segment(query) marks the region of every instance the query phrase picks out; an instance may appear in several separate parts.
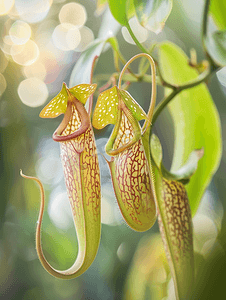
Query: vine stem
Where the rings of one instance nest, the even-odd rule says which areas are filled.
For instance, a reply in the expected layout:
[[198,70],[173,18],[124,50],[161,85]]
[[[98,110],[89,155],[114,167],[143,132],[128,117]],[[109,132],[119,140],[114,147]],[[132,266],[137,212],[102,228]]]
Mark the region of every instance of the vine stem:
[[[106,41],[111,45],[113,52],[115,58],[115,54],[117,54],[119,59],[120,59],[123,65],[125,65],[127,61],[125,59],[119,49],[114,47],[114,43],[112,39],[115,39],[113,40],[117,41],[116,38],[110,38]],[[119,73],[120,71],[118,63],[118,60],[117,62],[114,58],[115,64],[115,68]],[[132,74],[136,79],[137,77],[137,75],[133,73],[133,71],[129,68],[128,67],[128,72]]]
[[126,27],[128,30],[132,38],[136,44],[141,50],[143,53],[149,54],[148,50],[140,43],[134,34],[128,22],[126,26]]
[[171,100],[182,91],[186,89],[188,89],[194,87],[207,80],[210,75],[212,74],[210,70],[210,69],[209,65],[206,70],[201,74],[196,79],[184,84],[179,86],[175,89],[159,103],[154,112],[153,118],[152,120],[152,124],[154,124],[157,118],[162,111]]
[[149,109],[147,116],[147,118],[145,121],[142,129],[143,133],[144,133],[151,124],[151,121],[153,116],[156,100],[156,95],[157,91],[156,86],[156,72],[155,63],[153,59],[149,54],[145,53],[140,53],[131,58],[125,65],[120,74],[118,83],[118,87],[121,88],[121,83],[123,75],[126,70],[131,63],[136,59],[142,57],[146,57],[150,63],[152,75],[152,91],[150,104]]
[[[90,84],[92,84],[93,80],[93,77],[95,64],[98,58],[98,56],[96,55],[93,60],[91,70],[90,80]],[[88,105],[87,111],[90,117],[91,115],[91,114],[93,103],[93,94],[89,97],[89,101],[87,105]]]
[[205,41],[207,34],[208,15],[210,0],[206,0],[205,2],[203,15],[202,28],[202,36],[203,50],[204,48],[207,53],[206,49],[205,42]]
[[209,9],[211,1],[212,0],[206,0],[204,6],[203,16],[202,25],[202,42],[203,48],[204,50],[211,67],[211,70],[214,71],[218,68],[218,67],[210,55],[206,46],[208,23],[208,17]]
[[[142,52],[147,54],[150,55],[148,50],[140,43],[134,34],[129,24],[129,22],[126,26],[126,27],[128,30],[132,38],[136,44],[140,49]],[[158,69],[159,76],[163,86],[168,87],[173,89],[177,88],[175,86],[165,81],[163,77],[162,76],[161,71]],[[156,62],[155,62],[157,66],[158,67],[158,66]]]
[[[138,74],[134,74],[137,76],[136,77],[129,73],[127,73],[123,75],[122,78],[123,81],[138,82],[144,82],[151,83],[152,81],[152,76],[147,74],[142,75]],[[113,77],[117,79],[119,78],[119,73],[115,73],[111,74],[99,74],[94,76],[94,82],[106,81],[111,77]],[[161,85],[161,81],[159,77],[157,75],[156,77],[156,81],[157,85]]]

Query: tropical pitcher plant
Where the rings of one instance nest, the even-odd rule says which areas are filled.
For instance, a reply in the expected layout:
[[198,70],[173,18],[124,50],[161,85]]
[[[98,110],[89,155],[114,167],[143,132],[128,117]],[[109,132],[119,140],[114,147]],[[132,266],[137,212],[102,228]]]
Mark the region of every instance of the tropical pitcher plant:
[[[188,299],[193,286],[194,278],[194,264],[192,222],[190,206],[185,186],[196,169],[199,160],[203,154],[203,149],[197,149],[192,152],[188,161],[181,169],[173,173],[167,170],[162,163],[162,151],[160,142],[157,136],[152,133],[152,125],[156,99],[156,72],[155,63],[151,56],[145,53],[141,53],[130,59],[125,65],[120,75],[117,86],[115,85],[99,94],[93,114],[92,124],[91,125],[92,95],[96,88],[96,84],[80,84],[70,88],[63,84],[61,91],[40,113],[41,118],[54,118],[64,113],[64,118],[53,135],[53,140],[60,143],[61,157],[68,196],[72,211],[79,244],[79,252],[73,265],[68,269],[64,271],[57,270],[50,265],[43,254],[41,238],[41,226],[44,210],[44,190],[41,181],[37,178],[24,175],[21,170],[21,175],[38,183],[41,193],[41,204],[36,233],[36,247],[39,259],[45,269],[53,276],[64,279],[72,279],[84,273],[92,263],[97,253],[101,234],[100,213],[101,198],[100,185],[100,176],[97,153],[92,125],[99,130],[112,123],[114,128],[105,148],[107,154],[111,156],[111,160],[107,162],[111,175],[112,183],[118,204],[124,219],[132,229],[141,232],[148,230],[154,225],[157,218],[174,285],[177,299]],[[121,85],[125,73],[132,62],[138,58],[146,58],[150,64],[152,73],[152,92],[149,109],[147,114],[130,94]],[[142,127],[140,121],[144,122]]]
[[98,249],[100,237],[100,175],[96,148],[93,131],[90,120],[90,112],[87,112],[84,106],[87,100],[96,88],[96,84],[82,84],[69,89],[63,83],[62,91],[40,112],[40,117],[45,118],[55,118],[64,112],[64,117],[61,123],[53,135],[53,140],[60,143],[61,151],[61,158],[63,166],[66,186],[68,195],[70,202],[78,238],[79,249],[79,253],[73,266],[67,270],[61,271],[54,269],[47,261],[42,251],[41,236],[41,226],[44,209],[44,191],[42,183],[39,179],[21,174],[23,177],[35,180],[39,185],[41,193],[41,204],[36,233],[36,247],[39,258],[44,268],[52,275],[59,278],[74,278],[80,275],[86,271],[94,260]]

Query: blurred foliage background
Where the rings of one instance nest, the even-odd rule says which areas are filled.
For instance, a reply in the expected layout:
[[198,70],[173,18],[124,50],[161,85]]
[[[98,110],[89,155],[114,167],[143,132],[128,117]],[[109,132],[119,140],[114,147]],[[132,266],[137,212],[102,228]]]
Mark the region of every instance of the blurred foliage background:
[[[96,10],[96,1],[92,0],[77,1],[82,7],[73,2],[62,0],[29,0],[0,1],[0,169],[0,189],[1,193],[0,210],[0,299],[94,299],[161,299],[167,297],[167,288],[172,289],[166,285],[169,272],[159,236],[157,224],[146,233],[138,233],[131,230],[122,220],[111,185],[110,174],[103,158],[99,155],[102,179],[102,237],[97,257],[88,271],[77,279],[66,281],[54,278],[45,271],[38,260],[35,249],[35,229],[40,201],[38,188],[32,182],[22,179],[18,172],[22,168],[25,174],[38,176],[44,184],[47,200],[42,232],[44,252],[48,260],[54,267],[62,269],[68,268],[73,262],[77,253],[76,235],[65,189],[59,153],[59,145],[51,139],[52,134],[60,122],[61,117],[51,120],[40,119],[38,115],[43,105],[59,92],[63,81],[68,84],[71,72],[81,52],[98,34],[101,24],[108,13],[106,9],[101,15]],[[224,283],[226,276],[226,267],[225,252],[226,248],[225,185],[226,154],[224,150],[220,166],[202,200],[194,221],[197,280],[193,299],[222,299],[224,292]],[[158,34],[148,32],[144,42],[148,46],[155,42],[170,40],[177,44],[189,55],[193,47],[197,52],[198,62],[204,59],[201,42],[201,19],[204,1],[188,0],[175,0],[171,14],[162,32]],[[154,130],[162,142],[165,166],[170,166],[173,148],[173,134],[172,123],[168,111],[163,111],[156,124]],[[226,107],[225,102],[226,86],[221,85],[216,74],[207,83],[221,117],[223,141],[224,147],[226,142]],[[130,92],[146,110],[148,106],[150,94],[150,84],[136,83],[131,86]],[[111,50],[106,49],[96,67],[95,74],[110,74],[114,72],[114,65]],[[120,29],[110,18],[117,35],[121,51],[127,60],[137,53],[137,48],[126,41]],[[104,154],[104,146],[111,130],[110,126],[103,132],[96,132],[98,151]],[[59,25],[68,20],[69,11],[72,25],[65,29]],[[158,88],[158,99],[163,98],[163,88]]]

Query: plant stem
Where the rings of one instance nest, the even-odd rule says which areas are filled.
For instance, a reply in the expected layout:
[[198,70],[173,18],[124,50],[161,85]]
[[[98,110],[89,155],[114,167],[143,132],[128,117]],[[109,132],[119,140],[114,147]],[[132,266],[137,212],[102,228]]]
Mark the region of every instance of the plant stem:
[[202,39],[203,47],[205,50],[206,51],[205,41],[207,34],[207,29],[208,19],[208,15],[210,0],[206,0],[204,6],[203,18],[202,27]]
[[175,89],[159,103],[154,112],[153,118],[152,121],[152,125],[154,124],[159,115],[169,102],[177,95],[182,91],[196,86],[203,82],[212,74],[209,67],[207,69],[194,80],[188,82],[179,86]]
[[[147,74],[140,76],[140,74],[134,74],[137,76],[131,75],[133,74],[125,73],[127,74],[123,74],[122,80],[124,81],[137,82],[144,82],[151,83],[152,81],[152,75]],[[113,77],[117,79],[119,78],[119,73],[115,73],[111,74],[99,74],[94,76],[94,80],[93,81],[97,83],[101,81],[105,81],[109,80],[110,77]],[[156,83],[159,85],[161,85],[161,82],[159,77],[156,78]]]
[[131,63],[136,59],[142,57],[146,57],[150,63],[152,76],[152,91],[150,104],[149,109],[147,114],[147,118],[144,123],[142,129],[142,134],[143,134],[150,128],[155,106],[156,100],[156,95],[157,91],[156,84],[156,72],[155,63],[153,59],[149,54],[145,53],[140,53],[131,58],[126,64],[122,70],[119,77],[118,84],[118,88],[120,89],[123,76],[126,70]]
[[129,24],[129,22],[126,27],[128,30],[132,38],[136,44],[140,49],[142,52],[150,55],[148,50],[140,43],[134,34]]
[[[140,43],[134,34],[128,22],[127,26],[126,26],[132,38],[136,44],[140,49],[142,52],[150,55],[149,51]],[[175,86],[165,81],[162,76],[161,73],[160,69],[158,68],[158,64],[156,62],[157,61],[155,61],[158,72],[159,76],[163,86],[165,86],[173,89],[177,88]]]
[[204,6],[203,16],[202,27],[202,33],[201,31],[202,38],[202,42],[203,48],[210,64],[212,71],[215,71],[218,67],[215,63],[214,61],[208,52],[208,50],[206,46],[207,36],[208,18],[209,9],[210,3],[211,0],[206,0]]
[[178,89],[177,88],[177,86],[169,83],[170,82],[165,81],[165,79],[163,77],[160,69],[157,62],[155,60],[157,70],[159,75],[160,81],[161,79],[162,86],[170,88],[174,90]]

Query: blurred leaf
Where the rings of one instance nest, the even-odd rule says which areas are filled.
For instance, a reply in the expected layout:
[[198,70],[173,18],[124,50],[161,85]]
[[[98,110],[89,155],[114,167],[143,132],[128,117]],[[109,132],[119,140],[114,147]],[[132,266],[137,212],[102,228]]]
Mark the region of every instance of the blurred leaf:
[[199,160],[203,157],[204,151],[203,149],[197,149],[193,151],[192,151],[188,159],[184,165],[179,169],[172,174],[175,176],[176,176],[181,179],[189,178],[194,174],[197,169]]
[[226,14],[225,16],[226,10],[226,4],[225,0],[214,0],[210,1],[210,12],[219,30],[217,30],[213,32],[208,34],[205,38],[204,42],[208,52],[211,57],[217,66],[225,66],[226,64]]
[[164,250],[161,238],[159,234],[153,234],[149,236],[144,236],[140,241],[137,248],[126,280],[126,284],[124,288],[123,300],[141,300],[146,299],[145,294],[147,287],[149,287],[151,291],[152,299],[161,299],[167,295],[167,287],[166,283],[168,279],[169,269]]
[[66,233],[62,230],[58,231],[50,222],[46,227],[46,228],[42,235],[43,236],[43,240],[42,242],[44,250],[44,253],[46,253],[46,257],[49,261],[54,267],[59,268],[59,264],[60,265],[60,269],[66,269],[70,267],[73,263],[77,256],[78,250],[78,243],[73,241],[73,243],[68,233]]
[[206,45],[207,48],[210,55],[214,61],[218,66],[225,66],[226,64],[226,31],[215,31],[215,32],[208,36],[205,41]]
[[216,73],[217,77],[221,84],[222,85],[226,87],[226,67],[224,67]]
[[113,36],[117,36],[116,35],[121,27],[119,23],[116,21],[112,15],[110,10],[108,6],[102,18],[101,25],[98,34],[98,39],[102,39],[105,40],[109,37]]
[[157,34],[162,31],[162,30],[169,15],[172,9],[172,0],[134,0],[134,4],[137,16],[139,21],[142,26],[156,33]]
[[119,52],[119,47],[117,39],[114,37],[112,37],[108,39],[108,41],[111,45],[113,49],[115,52]]
[[119,59],[120,55],[118,42],[116,38],[114,37],[112,37],[108,39],[108,42],[111,46],[113,50],[114,60],[114,62],[116,70],[120,71],[119,66]]
[[190,178],[195,172],[198,166],[198,162],[202,157],[204,153],[203,149],[197,149],[191,152],[191,153],[188,159],[184,165],[178,170],[174,172],[170,172],[166,169],[162,163],[162,147],[160,142],[158,138],[155,134],[152,134],[150,144],[151,154],[154,161],[159,170],[161,170],[163,177],[170,180],[175,180],[180,181],[184,184],[189,182]]
[[[168,106],[174,122],[175,128],[175,140],[173,161],[171,171],[173,172],[181,168],[193,150],[196,149],[204,148],[204,155],[199,164],[196,172],[192,177],[186,188],[190,202],[192,213],[195,214],[202,196],[210,181],[213,175],[216,171],[220,162],[222,150],[221,131],[219,115],[211,96],[205,84],[204,83],[192,88],[181,92]],[[162,43],[159,48],[160,60],[160,67],[165,80],[173,84],[183,84],[198,77],[197,71],[190,67],[188,63],[188,58],[180,48],[171,43]]]
[[213,39],[216,45],[217,49],[217,54],[221,57],[220,61],[222,65],[226,65],[226,31],[217,31],[213,33]]
[[107,42],[111,45],[114,51],[118,50],[117,41],[115,38],[112,37],[107,39],[102,40],[96,39],[90,46],[90,47],[83,52],[76,63],[71,74],[69,85],[71,87],[85,83],[90,83],[90,80],[92,68],[92,64],[96,55],[97,56],[99,57],[101,53],[104,49]]
[[224,30],[222,29],[226,29],[226,1],[224,0],[214,0],[210,1],[210,12],[215,22],[219,29]]
[[95,13],[98,15],[100,15],[103,11],[105,8],[107,4],[107,0],[97,0],[97,7]]
[[103,49],[105,42],[105,40],[95,40],[90,46],[90,47],[83,52],[78,60],[75,65],[71,74],[69,85],[71,87],[83,83],[90,83],[90,79],[92,67],[93,59],[94,61],[95,56],[99,56]]
[[111,12],[113,16],[121,25],[126,26],[128,25],[128,21],[134,14],[134,8],[133,1],[131,0],[108,0],[109,5]]

